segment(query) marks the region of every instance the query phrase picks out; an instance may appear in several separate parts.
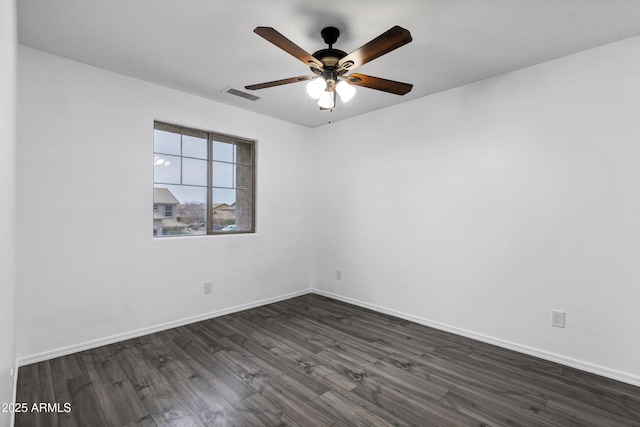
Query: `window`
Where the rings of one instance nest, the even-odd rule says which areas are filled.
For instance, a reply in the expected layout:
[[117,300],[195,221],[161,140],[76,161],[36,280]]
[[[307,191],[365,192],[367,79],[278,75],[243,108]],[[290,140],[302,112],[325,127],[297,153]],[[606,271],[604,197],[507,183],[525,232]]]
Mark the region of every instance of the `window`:
[[241,233],[255,233],[254,185],[255,181],[255,141],[156,122],[154,126],[154,178],[153,237]]

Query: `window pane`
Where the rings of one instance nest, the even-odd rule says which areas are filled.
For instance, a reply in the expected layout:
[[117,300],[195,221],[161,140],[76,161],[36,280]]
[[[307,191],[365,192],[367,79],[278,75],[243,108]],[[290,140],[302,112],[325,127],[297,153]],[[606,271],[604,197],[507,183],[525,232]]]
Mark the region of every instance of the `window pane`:
[[154,237],[160,237],[195,235],[202,235],[206,234],[206,203],[207,189],[204,187],[198,187],[179,185],[166,185],[154,187],[154,207],[158,207],[157,212],[154,208]]
[[183,198],[177,209],[177,219],[182,223],[188,224],[188,233],[184,234],[195,235],[204,235],[207,233],[206,214],[206,202],[207,189],[203,187],[195,187],[181,186],[182,188],[178,190]]
[[212,203],[217,204],[221,203],[225,203],[231,205],[235,204],[236,196],[236,191],[233,189],[222,188],[218,188],[214,187],[212,190]]
[[180,184],[181,176],[180,157],[155,154],[154,157],[154,182],[174,184]]
[[212,150],[212,159],[218,161],[233,162],[234,160],[234,148],[233,144],[224,142],[217,141],[213,141]]
[[207,159],[207,140],[203,138],[199,138],[186,135],[182,135],[182,155],[188,157],[193,157],[201,159]]
[[218,187],[225,187],[234,188],[234,170],[235,168],[233,164],[217,162],[212,162],[213,172],[213,186]]
[[180,155],[181,151],[181,135],[176,133],[159,130],[154,130],[154,152],[159,153],[169,154]]
[[235,190],[231,189],[226,189],[212,188],[212,228],[214,232],[223,232],[234,231],[236,226]]
[[207,186],[207,164],[206,160],[198,160],[186,158],[182,158],[183,172],[183,179],[182,183],[188,185],[198,185]]
[[[206,203],[206,195],[207,191],[206,188],[193,186],[181,185],[165,185],[161,187],[165,187],[177,200],[179,205],[182,205],[187,203],[198,202]],[[156,186],[160,188],[160,185]]]

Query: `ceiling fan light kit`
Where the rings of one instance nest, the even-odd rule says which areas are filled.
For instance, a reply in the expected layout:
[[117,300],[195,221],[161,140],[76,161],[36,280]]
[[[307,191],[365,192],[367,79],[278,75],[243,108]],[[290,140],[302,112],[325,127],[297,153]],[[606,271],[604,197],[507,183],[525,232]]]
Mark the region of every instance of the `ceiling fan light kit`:
[[348,84],[346,80],[340,80],[336,86],[336,90],[342,102],[345,103],[351,100],[355,94],[356,90],[354,86]]
[[318,77],[308,82],[306,86],[306,91],[310,97],[317,100],[321,97],[322,93],[326,88],[326,81],[320,77]]
[[333,91],[326,90],[324,91],[323,91],[319,99],[318,100],[318,104],[321,109],[330,109],[334,107],[335,105],[335,96]]
[[361,74],[346,74],[356,68],[412,41],[410,31],[398,26],[394,27],[349,54],[333,47],[340,34],[339,30],[334,27],[326,27],[321,31],[321,35],[328,48],[319,50],[311,55],[271,27],[257,27],[254,32],[273,44],[282,49],[307,65],[316,76],[302,76],[245,86],[249,90],[255,90],[303,81],[308,81],[306,88],[307,93],[311,98],[315,99],[322,110],[335,108],[336,93],[342,102],[346,103],[354,97],[356,90],[354,86],[360,86],[399,95],[403,95],[409,92],[413,86],[409,84]]

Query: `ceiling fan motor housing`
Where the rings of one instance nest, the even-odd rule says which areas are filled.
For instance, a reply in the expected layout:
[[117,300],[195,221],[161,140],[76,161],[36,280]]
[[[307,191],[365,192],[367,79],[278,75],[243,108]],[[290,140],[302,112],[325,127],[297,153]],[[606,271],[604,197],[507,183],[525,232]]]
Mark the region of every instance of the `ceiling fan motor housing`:
[[344,75],[348,70],[345,68],[337,69],[338,62],[348,54],[341,50],[332,48],[332,46],[337,40],[341,32],[335,27],[326,27],[321,31],[321,35],[325,43],[330,47],[316,51],[312,56],[318,60],[323,64],[322,69],[315,64],[310,65],[311,71],[315,74],[323,77],[328,82],[336,83],[338,79],[338,76]]
[[321,36],[326,44],[328,44],[330,48],[336,42],[339,37],[340,33],[339,29],[335,27],[326,27],[321,30]]

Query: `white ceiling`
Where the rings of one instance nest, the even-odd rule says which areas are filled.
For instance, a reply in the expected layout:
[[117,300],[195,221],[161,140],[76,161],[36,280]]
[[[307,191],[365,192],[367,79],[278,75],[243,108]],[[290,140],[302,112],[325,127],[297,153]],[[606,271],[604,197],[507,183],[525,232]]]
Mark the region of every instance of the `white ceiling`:
[[[321,2],[278,0],[17,0],[19,43],[98,67],[294,123],[314,127],[508,72],[632,36],[640,35],[640,0],[325,0]],[[262,98],[255,102],[227,94],[224,90],[230,87],[245,91],[244,85],[310,74],[308,67],[252,32],[256,26],[271,26],[310,53],[326,47],[319,34],[324,26],[337,26],[342,33],[334,47],[349,53],[395,25],[399,25],[411,31],[413,42],[358,68],[356,72],[414,84],[413,90],[404,97],[359,87],[355,97],[348,105],[338,102],[334,111],[320,111],[314,101],[306,95],[304,82],[250,92]]]

